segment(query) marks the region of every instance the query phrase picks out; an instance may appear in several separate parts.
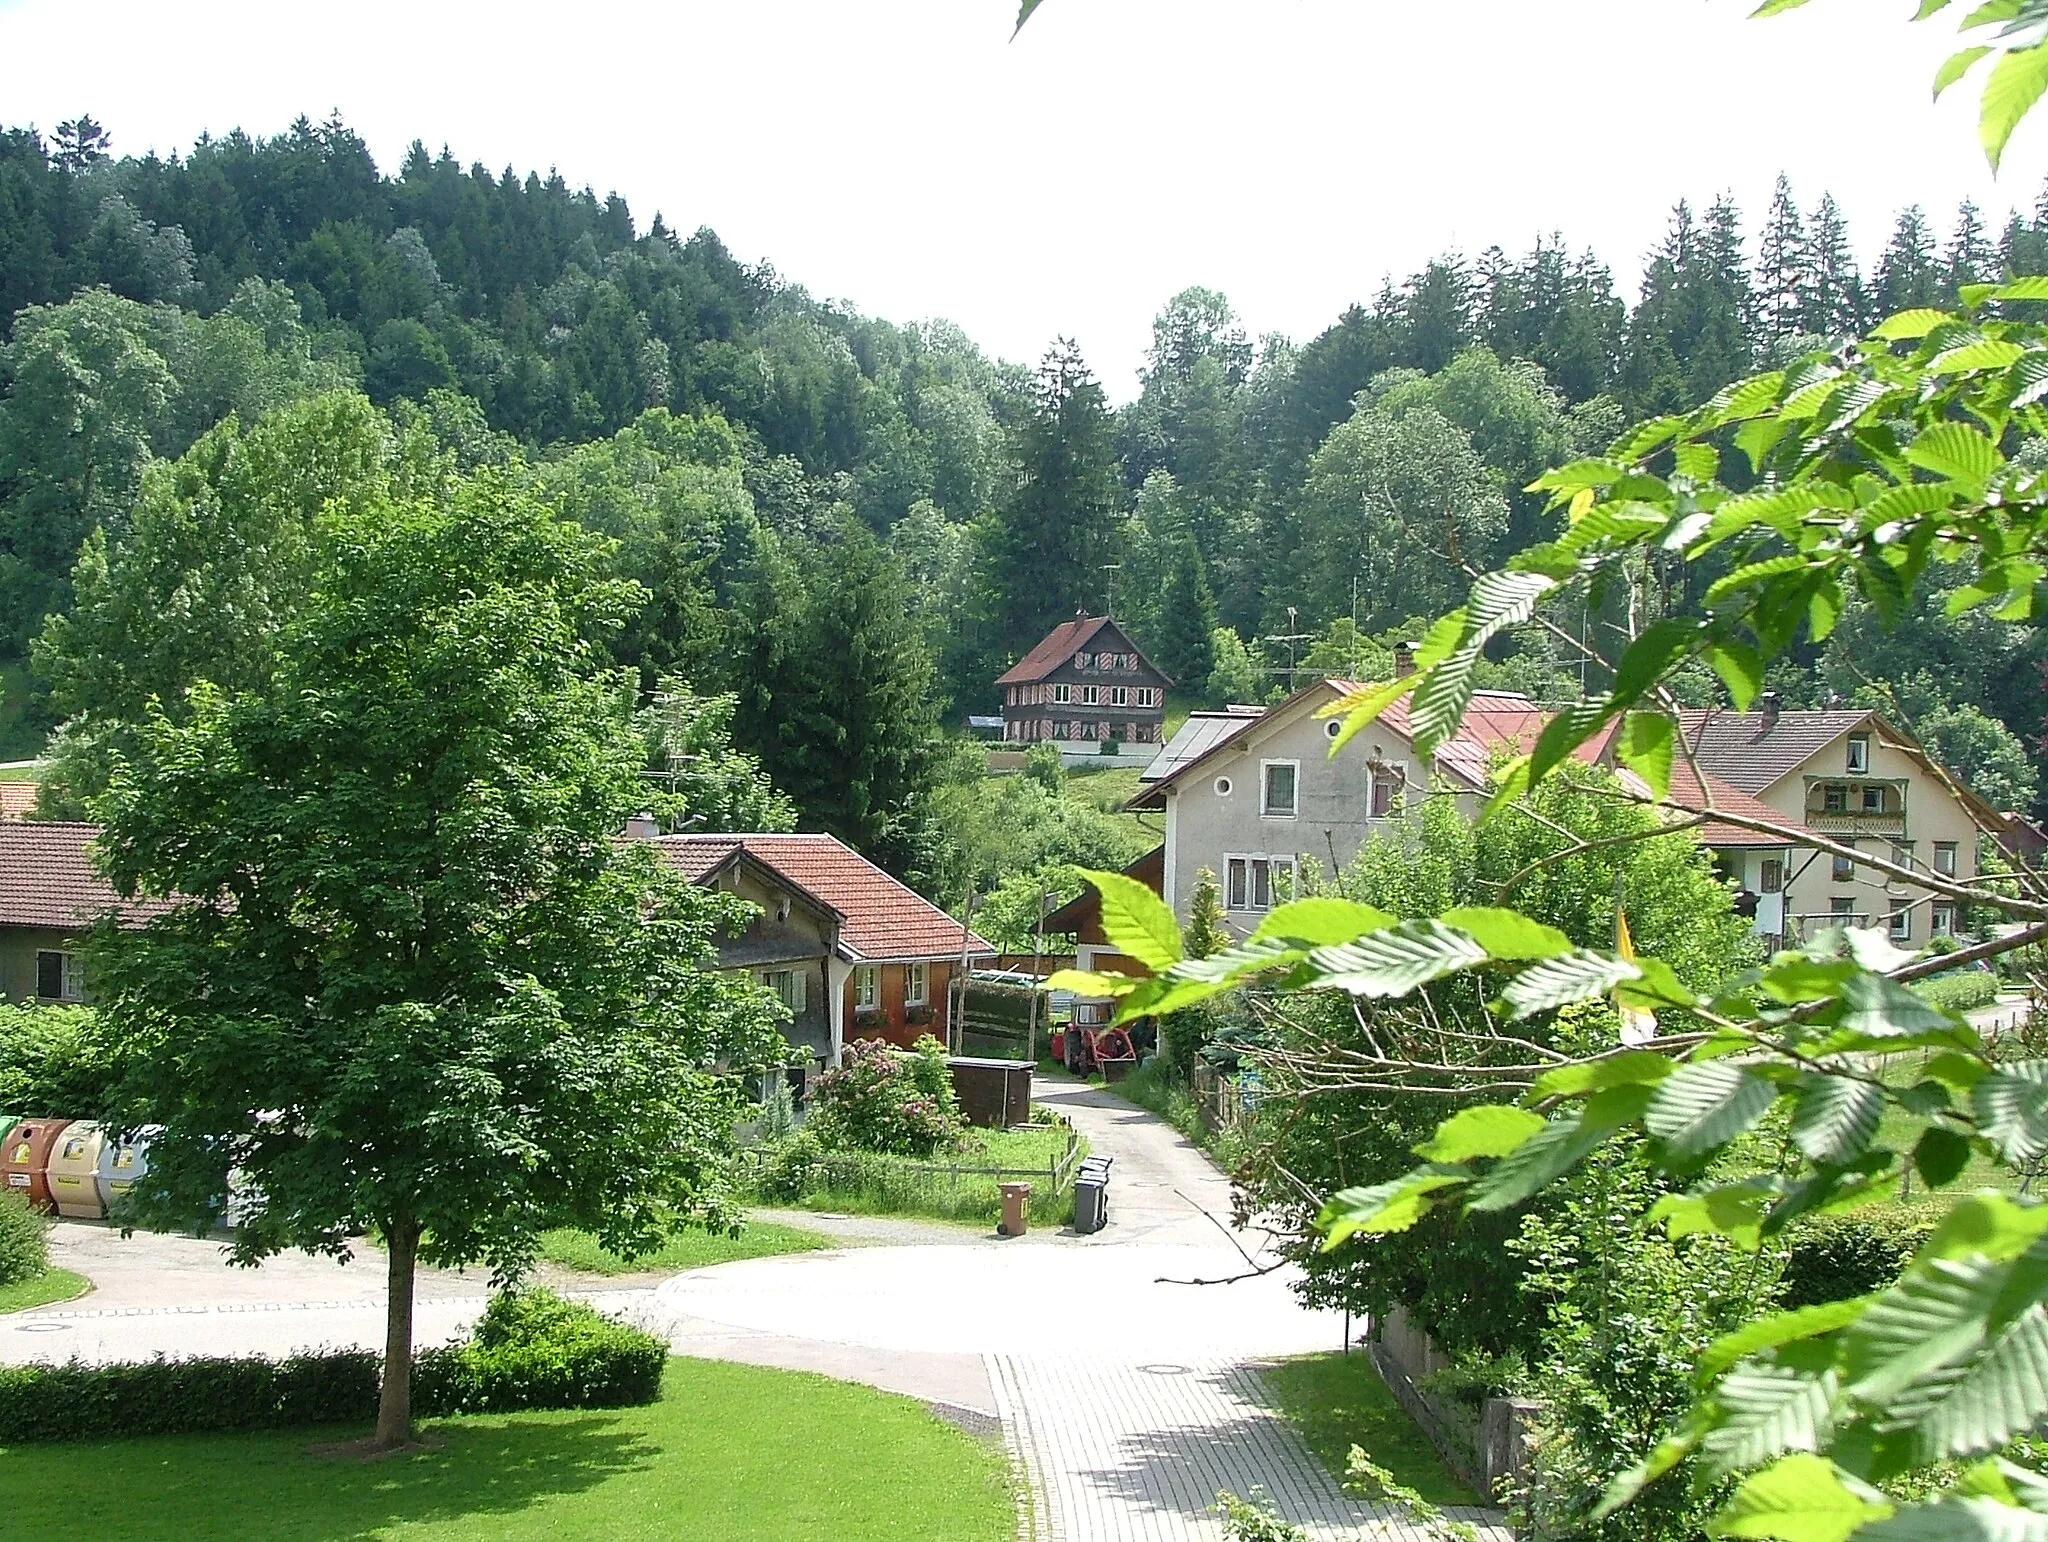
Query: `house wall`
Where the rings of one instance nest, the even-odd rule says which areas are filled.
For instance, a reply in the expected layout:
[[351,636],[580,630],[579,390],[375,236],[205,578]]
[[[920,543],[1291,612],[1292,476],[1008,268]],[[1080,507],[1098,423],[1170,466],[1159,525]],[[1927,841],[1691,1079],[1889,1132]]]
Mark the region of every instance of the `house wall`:
[[78,951],[83,940],[60,930],[0,925],[0,999],[14,1004],[36,1000],[37,973],[36,953],[41,950]]
[[[1106,669],[1092,662],[1103,653],[1131,655],[1138,651],[1118,630],[1106,627],[1088,645],[1090,668],[1078,669],[1071,654],[1042,681],[1004,687],[1005,742],[1024,743],[1050,739],[1065,743],[1099,743],[1103,724],[1108,726],[1110,739],[1154,745],[1164,740],[1166,678],[1139,658],[1136,669]],[[1156,694],[1152,706],[1110,705],[1110,693],[1114,687],[1148,688]],[[1067,686],[1071,700],[1065,703],[1055,703],[1055,685]],[[1091,704],[1082,702],[1084,687],[1097,687],[1099,700]],[[1061,724],[1069,725],[1066,733],[1058,731]]]
[[[1809,824],[1809,789],[1828,782],[1906,784],[1903,823],[1888,815],[1852,821],[1842,833],[1830,828],[1829,837],[1885,857],[1895,842],[1911,842],[1912,866],[1931,871],[1937,841],[1957,844],[1957,877],[1967,880],[1976,874],[1978,829],[1965,807],[1913,757],[1887,746],[1872,732],[1869,771],[1858,776],[1847,771],[1847,735],[1819,751],[1801,767],[1757,795],[1792,824]],[[1885,925],[1895,901],[1909,902],[1910,929],[1902,945],[1924,946],[1931,937],[1932,903],[1927,889],[1892,882],[1884,875],[1858,865],[1847,883],[1834,880],[1832,858],[1808,848],[1796,848],[1791,855],[1787,911],[1793,916],[1826,918],[1836,898],[1848,899],[1865,925]]]
[[908,970],[904,963],[885,963],[874,966],[881,972],[879,1020],[856,1014],[857,969],[850,971],[844,987],[845,1040],[880,1039],[907,1049],[927,1033],[946,1043],[949,1018],[949,994],[951,982],[959,967],[956,962],[931,961],[927,964],[929,1021],[911,1022],[905,1000]]
[[[1314,717],[1312,699],[1299,705],[1287,719],[1247,729],[1220,753],[1167,790],[1165,899],[1185,922],[1200,870],[1212,870],[1229,906],[1227,861],[1233,856],[1293,859],[1298,873],[1311,860],[1326,874],[1348,866],[1368,836],[1391,822],[1370,818],[1369,775],[1376,760],[1381,773],[1399,777],[1410,807],[1427,788],[1414,766],[1409,740],[1377,723],[1350,741],[1333,760],[1329,755],[1331,720]],[[1297,814],[1291,818],[1262,813],[1262,764],[1288,760],[1297,764]],[[1258,925],[1259,911],[1227,909],[1227,920],[1235,932],[1246,933]],[[1230,782],[1228,795],[1218,792],[1219,778]]]
[[821,1059],[831,1059],[834,1042],[832,972],[826,963],[836,932],[835,918],[772,881],[772,877],[743,861],[719,877],[716,887],[754,904],[761,912],[742,935],[722,942],[719,956],[728,966],[757,976],[768,970],[793,969],[805,976],[804,1006],[783,1029],[786,1039]]

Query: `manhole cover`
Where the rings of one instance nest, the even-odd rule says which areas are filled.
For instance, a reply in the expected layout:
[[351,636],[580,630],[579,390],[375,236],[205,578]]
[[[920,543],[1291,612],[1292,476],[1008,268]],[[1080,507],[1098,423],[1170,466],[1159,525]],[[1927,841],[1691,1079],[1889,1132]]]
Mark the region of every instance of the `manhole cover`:
[[1177,1376],[1190,1374],[1190,1368],[1184,1365],[1172,1364],[1149,1364],[1137,1367],[1143,1373],[1161,1376]]
[[71,1330],[71,1324],[58,1322],[31,1322],[16,1324],[16,1331],[32,1333],[51,1333]]

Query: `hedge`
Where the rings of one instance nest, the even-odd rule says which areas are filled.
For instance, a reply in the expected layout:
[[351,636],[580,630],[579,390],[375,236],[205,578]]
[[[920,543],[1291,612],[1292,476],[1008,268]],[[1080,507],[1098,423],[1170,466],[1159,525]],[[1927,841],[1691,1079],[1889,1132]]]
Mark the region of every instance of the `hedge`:
[[1949,1010],[1966,1011],[1992,1004],[1998,996],[1999,982],[1997,975],[1989,971],[1976,970],[1941,974],[1915,983],[1912,988],[1924,999],[1935,1005]]
[[41,1275],[48,1268],[47,1221],[30,1206],[26,1198],[13,1189],[0,1189],[0,1285],[10,1285]]
[[[0,1368],[0,1446],[68,1440],[373,1422],[377,1414],[380,1358],[364,1351],[334,1349],[272,1361],[261,1358],[203,1358],[95,1365],[79,1363]],[[419,1416],[545,1408],[620,1407],[655,1402],[668,1351],[665,1341],[543,1290],[505,1292],[494,1298],[470,1341],[420,1353],[414,1365],[413,1402]]]
[[1880,1206],[1796,1226],[1789,1237],[1789,1257],[1782,1277],[1783,1305],[1796,1308],[1864,1294],[1890,1286],[1932,1231],[1932,1222],[1918,1212]]

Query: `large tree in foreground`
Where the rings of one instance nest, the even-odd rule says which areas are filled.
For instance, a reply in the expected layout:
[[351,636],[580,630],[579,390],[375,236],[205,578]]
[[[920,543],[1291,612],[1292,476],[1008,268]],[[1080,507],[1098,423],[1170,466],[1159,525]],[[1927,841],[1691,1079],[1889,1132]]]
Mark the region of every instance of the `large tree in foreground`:
[[235,695],[203,684],[178,718],[155,712],[101,799],[103,862],[119,890],[177,899],[144,929],[104,937],[103,1013],[127,1068],[128,1117],[163,1123],[139,1197],[145,1219],[164,1226],[217,1210],[231,1168],[240,1174],[233,1257],[248,1264],[292,1246],[341,1255],[365,1232],[383,1240],[390,1278],[386,1368],[375,1444],[407,1441],[415,1263],[485,1263],[502,1279],[527,1266],[542,1228],[575,1223],[632,1252],[684,1220],[730,1223],[723,1162],[738,1100],[729,1072],[768,1063],[781,1047],[765,997],[702,966],[729,903],[660,873],[648,851],[614,839],[639,794],[644,750],[596,640],[628,615],[638,587],[605,579],[605,546],[492,475],[414,501],[381,498],[318,522],[307,599],[282,636],[270,678]]

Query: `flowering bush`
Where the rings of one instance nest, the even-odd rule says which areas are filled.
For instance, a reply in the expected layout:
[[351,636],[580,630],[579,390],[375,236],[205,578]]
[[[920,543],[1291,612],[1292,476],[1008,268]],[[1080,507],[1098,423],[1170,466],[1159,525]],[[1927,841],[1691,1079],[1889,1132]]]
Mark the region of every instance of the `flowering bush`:
[[928,1157],[957,1140],[963,1124],[942,1045],[928,1034],[908,1054],[876,1041],[858,1041],[845,1048],[841,1065],[818,1078],[816,1104],[806,1129],[822,1146]]

